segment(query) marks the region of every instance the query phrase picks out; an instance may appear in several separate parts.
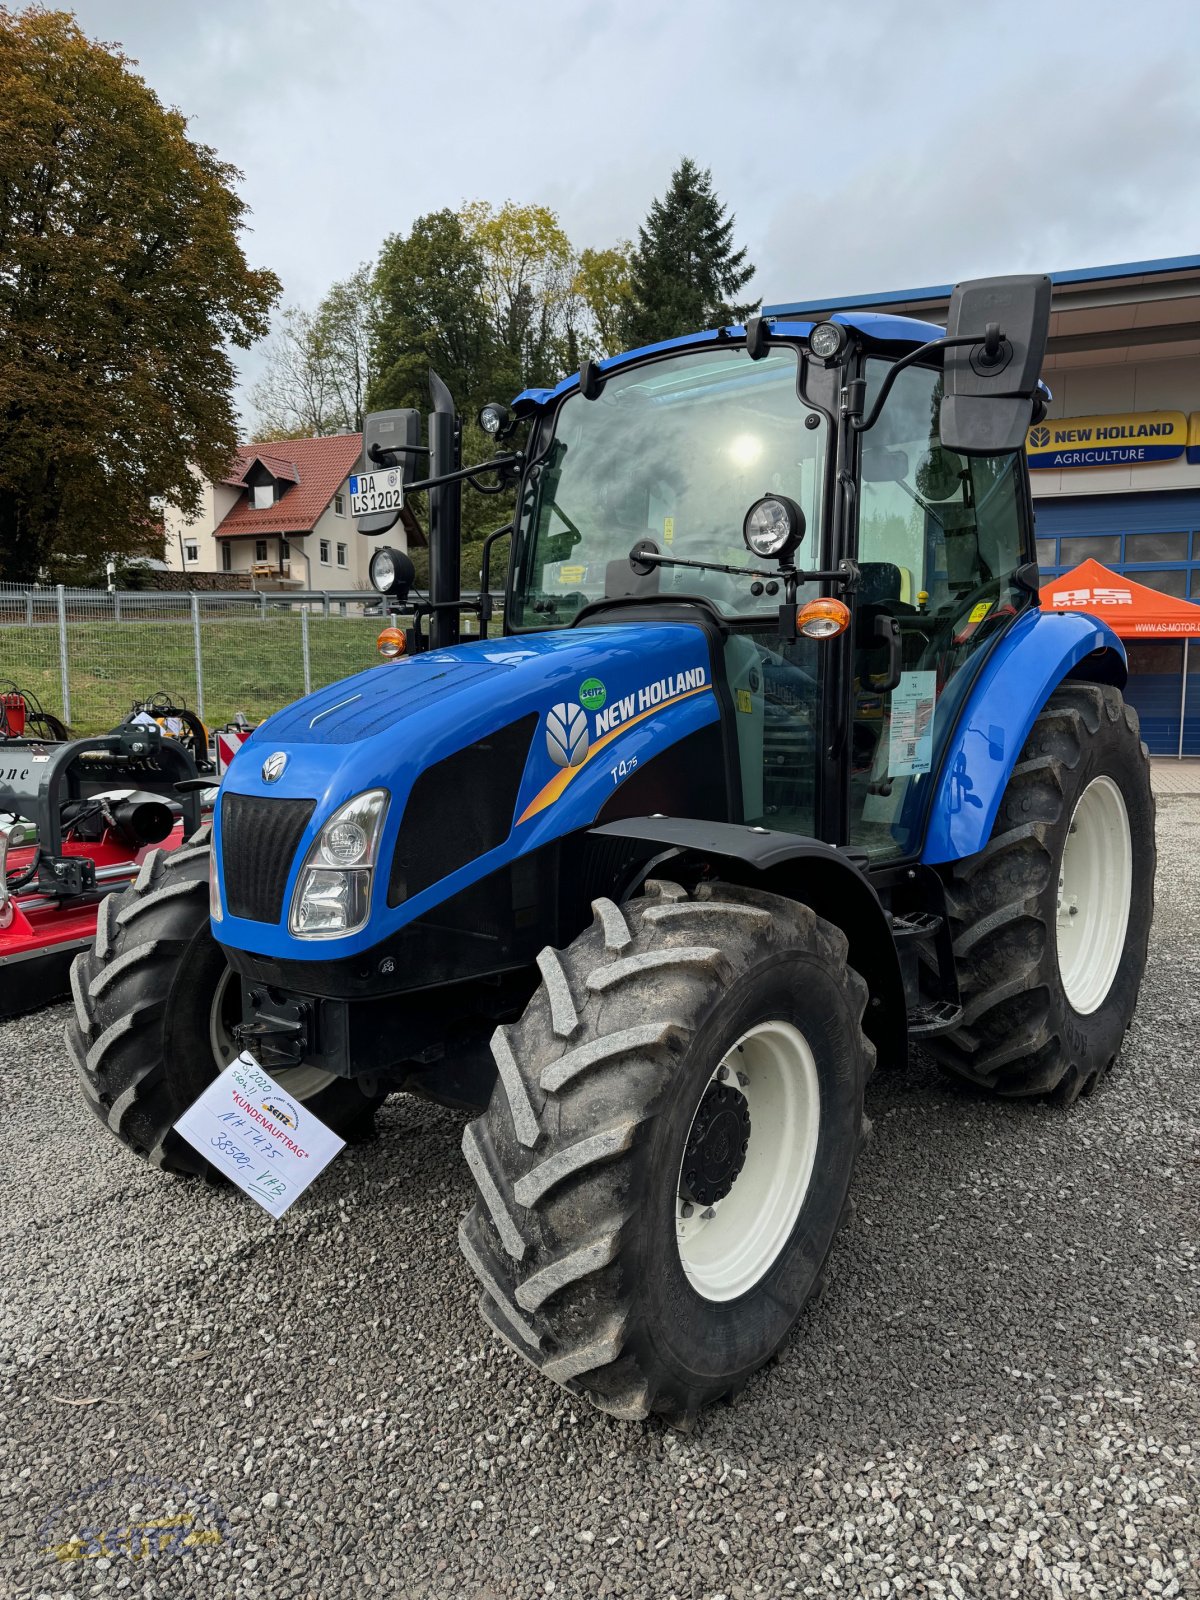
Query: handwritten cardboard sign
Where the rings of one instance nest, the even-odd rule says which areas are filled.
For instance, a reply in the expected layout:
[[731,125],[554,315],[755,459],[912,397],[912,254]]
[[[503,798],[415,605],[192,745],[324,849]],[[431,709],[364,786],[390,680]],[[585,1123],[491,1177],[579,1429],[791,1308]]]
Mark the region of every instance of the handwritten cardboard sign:
[[282,1215],[343,1147],[345,1142],[294,1098],[288,1094],[244,1051],[202,1094],[175,1124],[176,1131],[217,1168],[276,1218]]

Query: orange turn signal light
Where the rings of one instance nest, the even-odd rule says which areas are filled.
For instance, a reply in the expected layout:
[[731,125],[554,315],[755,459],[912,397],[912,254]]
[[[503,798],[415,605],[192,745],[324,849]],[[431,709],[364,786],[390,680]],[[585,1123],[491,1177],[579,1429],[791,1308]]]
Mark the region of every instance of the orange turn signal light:
[[394,626],[390,626],[381,631],[377,639],[377,650],[384,659],[393,660],[405,654],[407,647],[407,640],[403,630]]
[[797,626],[800,633],[810,638],[821,639],[833,637],[845,631],[849,626],[851,619],[850,610],[843,601],[833,598],[820,598],[809,601],[797,610]]

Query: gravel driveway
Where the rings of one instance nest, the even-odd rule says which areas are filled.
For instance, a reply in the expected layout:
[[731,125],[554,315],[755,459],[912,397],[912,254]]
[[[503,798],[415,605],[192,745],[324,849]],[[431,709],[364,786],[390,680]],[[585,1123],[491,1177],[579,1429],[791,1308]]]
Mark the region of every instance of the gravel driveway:
[[737,1405],[709,1412],[691,1435],[608,1420],[541,1381],[483,1327],[454,1237],[469,1191],[458,1148],[463,1118],[404,1098],[388,1102],[377,1144],[345,1153],[280,1224],[235,1192],[159,1177],[105,1137],[78,1102],[61,1047],[62,1008],[0,1027],[0,1596],[342,1597],[377,1592],[418,1597],[865,1595],[1200,1595],[1197,1217],[1200,796],[1162,794],[1157,917],[1142,1000],[1121,1061],[1097,1094],[1067,1114],[1040,1104],[1000,1104],[947,1085],[922,1059],[872,1085],[868,1106],[876,1131],[857,1178],[858,1214],[835,1250],[829,1287],[777,1364],[760,1374]]

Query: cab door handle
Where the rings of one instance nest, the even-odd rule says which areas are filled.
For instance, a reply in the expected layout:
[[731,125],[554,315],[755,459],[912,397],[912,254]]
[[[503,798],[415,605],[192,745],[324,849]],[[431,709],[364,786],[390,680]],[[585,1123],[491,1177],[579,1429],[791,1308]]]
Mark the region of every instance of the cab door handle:
[[873,687],[877,692],[886,693],[896,689],[900,683],[902,672],[902,637],[899,622],[895,617],[882,613],[876,615],[874,632],[876,640],[887,645],[889,652],[889,661],[886,676],[882,682],[874,683]]

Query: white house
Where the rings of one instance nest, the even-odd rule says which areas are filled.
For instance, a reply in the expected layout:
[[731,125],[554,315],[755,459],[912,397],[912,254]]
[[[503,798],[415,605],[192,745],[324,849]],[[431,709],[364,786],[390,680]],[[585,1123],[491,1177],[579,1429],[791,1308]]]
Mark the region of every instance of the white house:
[[[183,572],[249,574],[256,579],[302,589],[369,589],[368,560],[379,542],[360,536],[349,513],[348,477],[359,465],[362,443],[360,433],[243,444],[224,479],[203,482],[201,512],[190,522],[173,507],[165,511],[165,559],[171,570]],[[385,542],[407,549],[408,539],[402,522]]]

